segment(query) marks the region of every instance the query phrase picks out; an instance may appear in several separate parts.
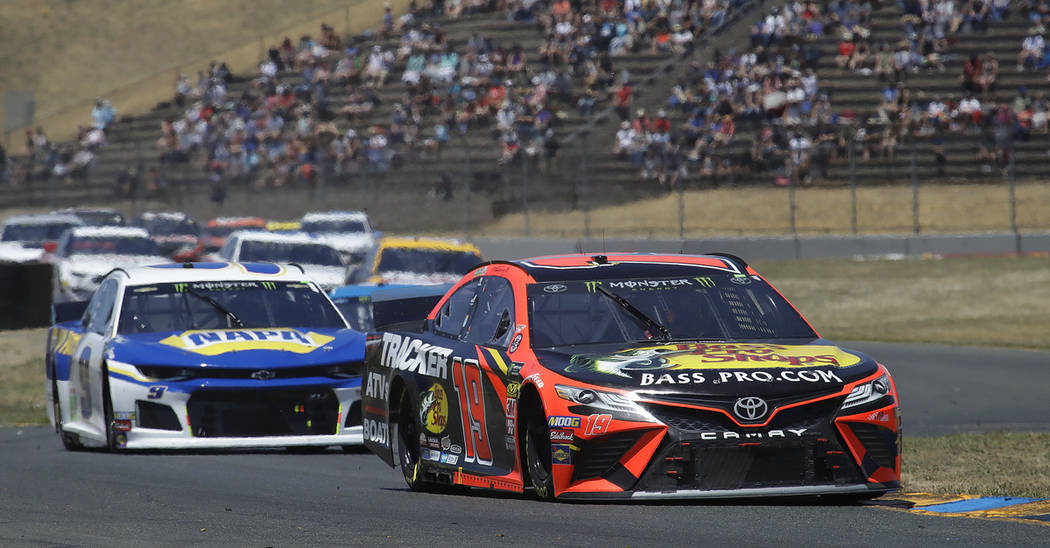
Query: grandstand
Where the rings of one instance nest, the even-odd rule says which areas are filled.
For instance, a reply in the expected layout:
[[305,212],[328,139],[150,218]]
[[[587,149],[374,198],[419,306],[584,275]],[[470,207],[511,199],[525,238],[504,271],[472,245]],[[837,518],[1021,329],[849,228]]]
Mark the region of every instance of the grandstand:
[[[525,207],[558,209],[624,202],[665,192],[658,182],[639,177],[639,168],[611,153],[620,118],[603,92],[592,116],[584,116],[571,104],[559,104],[551,127],[560,146],[554,160],[500,162],[500,141],[489,128],[474,128],[462,135],[452,127],[441,154],[406,155],[387,172],[367,171],[341,176],[323,169],[306,183],[300,178],[279,188],[256,189],[249,178],[224,180],[227,212],[291,218],[300,210],[327,203],[345,207],[367,207],[383,228],[398,230],[457,228],[460,222],[447,212],[404,216],[404,201],[453,192],[458,201],[470,201],[461,214],[483,219]],[[996,163],[977,154],[988,139],[987,132],[948,132],[939,143],[930,136],[902,137],[892,159],[877,153],[850,163],[846,143],[823,177],[794,176],[791,169],[756,169],[748,154],[762,130],[759,124],[739,123],[732,139],[713,156],[714,169],[687,163],[687,175],[679,180],[687,188],[733,185],[812,184],[890,184],[907,182],[912,174],[923,182],[1001,178],[1004,154]],[[151,197],[146,184],[117,186],[117,180],[127,183],[129,167],[135,169],[140,180],[152,167],[168,182],[168,192],[161,198],[188,209],[209,207],[215,175],[202,168],[204,157],[193,157],[191,162],[162,163],[157,144],[163,122],[179,118],[183,110],[169,101],[144,114],[120,118],[107,130],[107,141],[84,178],[67,185],[55,180],[29,182],[6,190],[8,204],[57,206]],[[627,74],[635,95],[631,110],[644,109],[651,114],[665,107],[673,85],[697,66],[748,49],[751,26],[768,14],[776,2],[733,4],[733,13],[721,29],[705,28],[695,52],[681,56],[640,47],[612,61],[617,74]],[[997,92],[985,103],[1011,103],[1022,86],[1038,90],[1046,81],[1039,71],[1015,72],[1013,64],[1028,28],[1019,14],[1012,14],[1003,22],[990,24],[985,33],[953,34],[941,59],[945,69],[909,71],[907,85],[919,106],[940,95],[946,101],[962,95],[958,78],[968,55],[992,53],[1001,63]],[[839,120],[854,120],[836,125],[836,134],[848,142],[876,111],[884,85],[872,75],[839,68],[834,59],[840,37],[831,31],[806,43],[821,54],[814,65],[817,78]],[[501,12],[483,11],[454,18],[421,15],[418,22],[439,25],[452,49],[464,52],[473,34],[494,37],[504,46],[518,44],[534,58],[545,37],[536,24],[510,20]],[[340,133],[353,126],[360,133],[373,126],[389,127],[394,107],[408,90],[400,80],[404,64],[393,68],[385,86],[375,89],[380,104],[351,122],[341,117],[334,121]],[[895,2],[883,2],[872,7],[869,44],[895,44],[903,37],[902,10]],[[1046,147],[1035,134],[1028,141],[1013,140],[1017,177],[1037,176],[1046,158]],[[383,36],[343,37],[346,43],[397,49],[399,32]],[[257,74],[236,75],[228,82],[227,97],[235,98],[250,87]],[[332,87],[326,101],[335,111],[351,101],[347,93]],[[277,76],[287,86],[302,83],[300,72],[286,71]],[[430,128],[442,118],[439,112],[425,114],[421,127]],[[673,135],[678,133],[686,115],[672,111]],[[572,89],[578,94],[585,86],[578,76]]]

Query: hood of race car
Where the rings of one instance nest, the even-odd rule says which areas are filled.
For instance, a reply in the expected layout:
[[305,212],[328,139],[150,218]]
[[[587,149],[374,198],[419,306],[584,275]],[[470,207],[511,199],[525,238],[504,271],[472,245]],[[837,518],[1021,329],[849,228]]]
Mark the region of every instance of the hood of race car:
[[187,367],[260,368],[277,369],[309,365],[362,361],[364,357],[365,335],[349,329],[287,328],[253,329],[194,330],[126,335],[117,336],[109,346],[107,358],[135,365],[146,365]]
[[577,346],[574,353],[551,351],[536,351],[537,358],[544,367],[582,383],[649,392],[687,393],[701,395],[732,395],[736,394],[769,395],[836,391],[846,384],[873,374],[878,366],[874,360],[858,352],[843,349],[819,338],[808,344],[705,342],[666,343],[657,345],[648,344],[628,347],[595,349],[581,352]]

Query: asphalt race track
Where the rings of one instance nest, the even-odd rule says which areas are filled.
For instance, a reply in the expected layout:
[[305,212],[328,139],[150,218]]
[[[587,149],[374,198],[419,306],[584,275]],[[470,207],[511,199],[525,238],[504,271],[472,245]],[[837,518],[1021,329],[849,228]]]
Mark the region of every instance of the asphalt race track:
[[[280,451],[111,455],[99,452],[66,452],[49,428],[0,429],[0,546],[80,545],[97,546],[184,546],[194,544],[251,546],[411,544],[493,545],[688,546],[696,545],[823,546],[1050,545],[1050,528],[1038,524],[924,515],[872,505],[840,505],[809,502],[696,502],[657,504],[575,504],[541,503],[524,496],[419,494],[408,491],[397,470],[389,469],[369,453],[349,454],[333,450],[311,456]],[[848,345],[880,358],[895,375],[905,414],[905,433],[915,435],[1001,429],[1050,431],[1050,409],[1045,394],[1050,382],[1050,353],[930,346],[857,343]]]

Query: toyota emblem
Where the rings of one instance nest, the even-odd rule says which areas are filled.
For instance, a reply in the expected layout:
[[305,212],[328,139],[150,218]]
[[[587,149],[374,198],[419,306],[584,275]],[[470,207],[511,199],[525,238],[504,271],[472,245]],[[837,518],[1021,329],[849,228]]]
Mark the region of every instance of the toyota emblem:
[[735,414],[744,421],[755,421],[765,416],[768,410],[767,403],[763,399],[756,397],[745,397],[737,400],[734,405],[733,409]]
[[268,370],[258,370],[251,373],[251,378],[264,381],[266,380],[270,380],[276,377],[277,375],[274,371]]

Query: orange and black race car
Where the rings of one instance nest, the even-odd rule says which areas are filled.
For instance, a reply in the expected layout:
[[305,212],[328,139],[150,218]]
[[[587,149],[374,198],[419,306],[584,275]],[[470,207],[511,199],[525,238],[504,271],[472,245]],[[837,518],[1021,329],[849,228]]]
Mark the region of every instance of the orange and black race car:
[[741,259],[723,253],[701,256],[612,253],[603,255],[564,255],[479,265],[444,295],[424,321],[369,335],[363,381],[363,423],[366,446],[391,466],[399,465],[410,488],[421,491],[455,485],[523,492],[531,489],[541,499],[638,499],[826,495],[867,498],[900,488],[900,419],[895,385],[885,367],[865,355],[840,348],[823,339],[778,291]]

